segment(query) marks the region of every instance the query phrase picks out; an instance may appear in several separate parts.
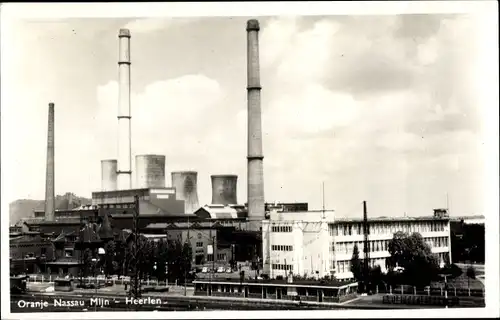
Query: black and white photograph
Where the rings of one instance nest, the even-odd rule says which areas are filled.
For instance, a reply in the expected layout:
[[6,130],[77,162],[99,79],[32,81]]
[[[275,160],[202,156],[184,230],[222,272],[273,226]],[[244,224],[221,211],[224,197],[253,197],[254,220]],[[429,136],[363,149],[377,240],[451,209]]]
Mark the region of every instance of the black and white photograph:
[[1,111],[2,297],[2,318],[15,319],[52,315],[61,319],[138,317],[172,318],[181,317],[369,317],[389,314],[420,316],[488,317],[499,315],[498,102],[498,3],[493,1],[399,2],[356,2],[346,3],[193,3],[121,4],[1,4]]

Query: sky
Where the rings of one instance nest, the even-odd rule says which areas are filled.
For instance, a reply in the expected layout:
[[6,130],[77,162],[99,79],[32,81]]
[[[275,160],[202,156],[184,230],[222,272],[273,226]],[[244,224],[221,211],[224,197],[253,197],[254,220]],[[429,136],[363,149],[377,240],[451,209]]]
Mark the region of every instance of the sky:
[[[484,120],[487,110],[481,102],[479,66],[484,55],[479,16],[423,14],[418,15],[356,16],[281,16],[260,18],[260,51],[262,98],[265,198],[267,202],[308,202],[311,209],[322,209],[322,183],[324,183],[324,206],[346,217],[362,217],[362,201],[367,201],[368,211],[372,216],[431,215],[434,208],[449,206],[452,215],[484,214],[483,180],[485,176]],[[129,28],[131,32],[132,136],[132,154],[161,154],[166,156],[167,187],[170,183],[170,171],[197,170],[200,205],[211,202],[210,174],[238,174],[238,202],[246,202],[246,17],[195,18],[103,19],[52,19],[18,21],[7,40],[9,73],[2,86],[10,98],[2,107],[2,135],[16,142],[2,147],[2,189],[7,189],[2,203],[24,198],[44,199],[48,102],[55,102],[55,183],[57,195],[69,192],[91,198],[91,192],[100,190],[100,160],[116,158],[117,141],[118,55],[118,29]]]

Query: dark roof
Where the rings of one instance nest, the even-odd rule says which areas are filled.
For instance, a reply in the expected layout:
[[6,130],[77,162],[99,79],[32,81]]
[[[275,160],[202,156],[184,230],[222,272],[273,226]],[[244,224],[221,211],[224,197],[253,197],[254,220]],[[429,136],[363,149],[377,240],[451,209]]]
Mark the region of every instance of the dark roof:
[[110,239],[114,238],[114,236],[109,219],[107,213],[104,213],[103,218],[103,220],[98,230],[98,235],[100,239]]
[[93,223],[87,223],[80,231],[80,236],[81,242],[88,242],[86,243],[93,242],[100,242],[101,240],[98,235],[97,232],[97,226]]

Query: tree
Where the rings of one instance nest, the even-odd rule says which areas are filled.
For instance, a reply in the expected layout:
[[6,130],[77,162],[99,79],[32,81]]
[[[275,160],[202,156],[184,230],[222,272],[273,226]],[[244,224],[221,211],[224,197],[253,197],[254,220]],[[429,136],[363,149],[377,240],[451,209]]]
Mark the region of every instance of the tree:
[[168,246],[167,242],[163,239],[162,239],[157,243],[155,256],[156,258],[155,263],[156,261],[156,268],[155,277],[160,281],[165,281],[166,279],[166,264],[168,260]]
[[110,275],[115,273],[115,267],[116,263],[115,258],[116,252],[116,248],[114,240],[109,240],[104,246],[105,254],[103,258],[102,264],[104,268],[105,275]]
[[353,254],[352,254],[350,271],[353,273],[354,278],[358,281],[362,281],[363,279],[363,266],[362,262],[359,258],[359,250],[357,244],[355,244],[353,250]]
[[192,260],[192,250],[191,246],[189,242],[185,242],[182,247],[181,255],[182,259],[182,263],[181,278],[185,284],[186,280],[187,282],[187,277],[190,273],[191,272]]
[[431,252],[431,248],[424,241],[422,237],[419,233],[408,234],[403,232],[397,232],[389,243],[389,251],[391,256],[388,260],[390,269],[392,270],[397,266],[403,268],[403,278],[407,284],[424,286],[429,284],[436,276],[439,269],[437,257]]
[[81,266],[83,274],[84,277],[88,277],[91,274],[92,270],[92,250],[89,248],[85,248],[83,252],[83,266]]
[[476,274],[475,269],[471,266],[470,265],[467,269],[467,276],[472,279],[475,279],[476,278]]

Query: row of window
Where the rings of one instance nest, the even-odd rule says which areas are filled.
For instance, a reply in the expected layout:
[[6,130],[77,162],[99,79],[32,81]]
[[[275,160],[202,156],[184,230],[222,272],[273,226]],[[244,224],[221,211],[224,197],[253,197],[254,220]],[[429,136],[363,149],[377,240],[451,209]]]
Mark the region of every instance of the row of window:
[[[217,256],[217,261],[226,261],[226,257],[227,257],[225,253],[218,253]],[[214,255],[212,254],[207,254],[207,261],[213,261],[213,259]]]
[[293,271],[293,265],[283,264],[272,264],[272,269],[274,270],[278,270]]
[[[345,242],[337,243],[335,247],[333,247],[334,243],[331,243],[330,250],[339,253],[352,253],[356,244],[359,252],[364,252],[364,241],[356,241],[354,242]],[[374,241],[368,241],[368,248],[369,252],[389,251],[389,244],[390,240],[376,240]],[[431,248],[438,247],[448,247],[448,237],[433,237],[431,238],[424,238],[424,240]]]
[[[338,273],[350,272],[351,265],[351,261],[347,260],[349,261],[338,261],[337,264],[336,268]],[[378,258],[374,259],[370,259],[369,262],[370,267],[374,267],[375,265],[379,265],[383,271],[384,270],[387,269],[387,260],[384,258]],[[448,256],[448,253],[438,253],[437,255],[436,253],[439,262],[443,262],[447,260]]]
[[293,251],[293,246],[289,245],[272,245],[271,248],[272,251]]
[[[348,261],[338,261],[337,263],[336,270],[339,274],[340,273],[350,272],[351,265],[351,261],[347,260]],[[387,268],[386,263],[386,259],[384,258],[377,258],[375,259],[369,259],[369,263],[370,267],[374,267],[375,265],[379,265],[383,271]]]
[[[419,221],[417,222],[401,222],[379,223],[369,223],[368,228],[368,234],[393,234],[399,231],[410,233],[417,232],[437,232],[444,231],[445,229],[446,222],[438,221]],[[330,236],[340,236],[363,235],[363,223],[350,223],[348,224],[329,224],[329,230]]]
[[290,226],[272,226],[272,232],[292,232],[292,227]]
[[434,247],[447,247],[448,245],[448,238],[442,237],[433,237],[431,238],[425,238],[424,240],[429,246]]
[[201,248],[199,247],[203,247],[203,242],[196,242],[196,247]]

